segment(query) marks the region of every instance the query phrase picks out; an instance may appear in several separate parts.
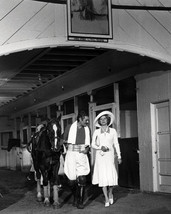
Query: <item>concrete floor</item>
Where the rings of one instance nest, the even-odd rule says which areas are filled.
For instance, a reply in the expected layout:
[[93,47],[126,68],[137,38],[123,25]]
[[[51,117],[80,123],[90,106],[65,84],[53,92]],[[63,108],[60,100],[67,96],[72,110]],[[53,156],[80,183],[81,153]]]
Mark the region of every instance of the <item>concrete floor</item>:
[[28,182],[26,179],[26,175],[20,172],[16,172],[8,170],[0,170],[0,191],[2,195],[0,198],[0,214],[34,214],[32,213],[51,214],[58,213],[62,214],[66,213],[83,214],[85,213],[90,214],[100,213],[115,214],[171,214],[171,194],[165,194],[143,193],[138,190],[134,189],[129,189],[121,187],[116,187],[114,190],[114,195],[117,199],[116,203],[107,208],[104,207],[104,198],[101,189],[96,186],[88,185],[86,189],[85,207],[82,211],[72,206],[72,196],[70,191],[67,186],[63,187],[60,191],[60,201],[63,206],[59,209],[54,210],[52,207],[46,207],[41,203],[36,201],[36,190],[34,182]]

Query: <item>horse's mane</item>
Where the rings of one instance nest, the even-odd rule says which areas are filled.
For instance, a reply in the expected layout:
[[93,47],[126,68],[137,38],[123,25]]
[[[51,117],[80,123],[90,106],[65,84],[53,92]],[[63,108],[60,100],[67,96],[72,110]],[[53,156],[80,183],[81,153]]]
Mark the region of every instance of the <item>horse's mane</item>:
[[47,132],[47,128],[45,127],[44,129],[39,132],[41,133],[39,133],[37,138],[39,138],[35,141],[37,141],[37,145],[36,150],[39,151],[46,152],[50,153],[49,152],[51,149],[51,145],[49,137]]
[[[45,137],[47,136],[45,134],[46,130],[46,126],[44,125],[40,130],[36,130],[36,132],[32,135],[30,140],[27,146],[27,150],[30,152],[32,152],[32,150],[43,151],[45,150],[45,145],[46,141]],[[46,149],[48,148],[46,145]]]

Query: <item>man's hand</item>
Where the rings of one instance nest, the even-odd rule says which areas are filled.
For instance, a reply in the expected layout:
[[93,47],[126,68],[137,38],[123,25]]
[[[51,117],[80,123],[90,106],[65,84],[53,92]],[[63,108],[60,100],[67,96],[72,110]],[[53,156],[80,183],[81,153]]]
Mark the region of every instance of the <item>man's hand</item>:
[[87,154],[88,154],[89,150],[89,147],[87,147],[82,151],[80,151],[80,153]]

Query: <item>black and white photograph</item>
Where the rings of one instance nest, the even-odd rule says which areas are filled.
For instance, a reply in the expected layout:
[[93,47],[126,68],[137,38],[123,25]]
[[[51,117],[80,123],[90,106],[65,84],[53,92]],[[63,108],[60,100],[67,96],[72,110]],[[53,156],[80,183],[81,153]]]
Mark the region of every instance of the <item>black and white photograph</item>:
[[68,32],[69,36],[93,37],[102,38],[111,38],[112,36],[112,22],[111,5],[111,1],[109,0],[68,0]]
[[171,209],[171,0],[0,0],[0,214],[171,214]]

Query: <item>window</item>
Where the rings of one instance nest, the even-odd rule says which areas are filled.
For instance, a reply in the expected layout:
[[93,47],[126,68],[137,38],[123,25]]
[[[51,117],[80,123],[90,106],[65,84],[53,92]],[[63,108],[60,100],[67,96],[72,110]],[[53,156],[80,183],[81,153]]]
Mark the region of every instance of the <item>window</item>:
[[89,107],[89,105],[88,105],[90,101],[90,96],[86,94],[81,94],[83,95],[79,95],[78,98],[78,111],[82,110],[88,113]]
[[66,101],[64,101],[63,106],[63,111],[64,115],[68,115],[69,114],[74,113],[74,98]]
[[64,132],[67,126],[72,124],[74,122],[75,118],[75,114],[71,114],[63,116],[62,116],[61,120],[62,134]]
[[22,119],[23,125],[26,126],[28,125],[28,115],[24,115]]
[[47,108],[45,107],[38,109],[38,113],[39,117],[41,120],[41,121],[45,121],[47,118]]
[[13,136],[12,132],[2,132],[1,135],[1,148],[7,148],[8,146],[8,140],[13,137]]
[[113,103],[114,101],[114,91],[113,84],[111,85],[109,85],[102,88],[100,88],[96,90],[95,89],[94,99],[94,103],[95,101],[97,105],[101,105],[109,103]]
[[51,106],[50,104],[50,117],[52,118],[56,118],[57,116],[57,112],[58,108],[56,104],[52,104]]

